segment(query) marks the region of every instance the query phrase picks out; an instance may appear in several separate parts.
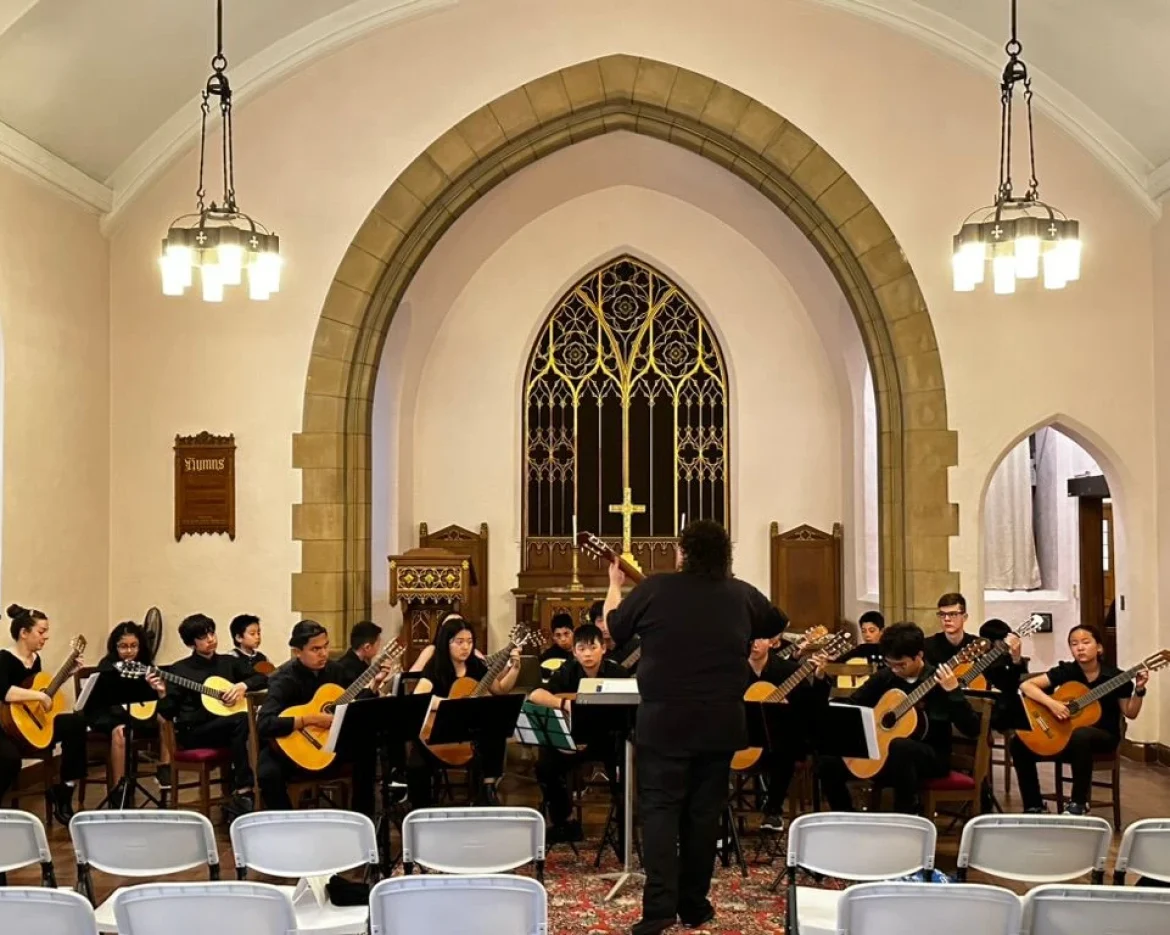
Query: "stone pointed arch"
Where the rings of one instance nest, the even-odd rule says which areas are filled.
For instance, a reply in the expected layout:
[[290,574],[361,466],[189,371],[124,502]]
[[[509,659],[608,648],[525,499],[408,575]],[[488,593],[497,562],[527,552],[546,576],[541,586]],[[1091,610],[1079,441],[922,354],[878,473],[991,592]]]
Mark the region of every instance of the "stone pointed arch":
[[293,438],[293,464],[302,471],[302,503],[293,506],[293,534],[302,544],[302,571],[293,577],[292,609],[322,621],[335,632],[370,612],[371,412],[378,358],[392,318],[416,271],[451,224],[490,188],[544,156],[592,136],[622,130],[662,139],[708,158],[758,189],[805,233],[833,271],[854,312],[873,372],[879,424],[879,510],[882,606],[888,616],[931,622],[937,594],[958,588],[958,576],[950,571],[948,537],[958,534],[958,509],[949,502],[947,468],[957,463],[957,436],[948,430],[943,372],[931,320],[915,276],[885,220],[848,173],[817,143],[768,107],[709,77],[651,59],[614,55],[564,68],[519,87],[470,114],[429,146],[389,187],[356,234],[338,268],[321,313],[308,368],[301,432]]

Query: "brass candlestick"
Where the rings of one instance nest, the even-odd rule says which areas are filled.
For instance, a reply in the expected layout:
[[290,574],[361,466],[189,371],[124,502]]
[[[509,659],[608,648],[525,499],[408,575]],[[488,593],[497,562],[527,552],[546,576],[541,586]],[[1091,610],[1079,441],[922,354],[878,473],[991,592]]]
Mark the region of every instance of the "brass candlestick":
[[572,576],[570,589],[576,591],[584,590],[584,587],[579,578],[579,547],[574,537],[571,547],[572,551]]

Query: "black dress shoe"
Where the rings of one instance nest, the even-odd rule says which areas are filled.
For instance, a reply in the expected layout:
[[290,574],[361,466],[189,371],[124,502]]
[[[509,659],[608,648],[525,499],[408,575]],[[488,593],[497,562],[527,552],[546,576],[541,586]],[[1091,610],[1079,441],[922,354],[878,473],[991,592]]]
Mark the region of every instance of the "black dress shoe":
[[500,805],[500,801],[497,792],[496,783],[484,783],[481,789],[480,798],[480,803],[485,806],[495,807]]
[[49,791],[49,798],[54,818],[64,826],[68,826],[74,814],[73,799],[74,790],[71,786],[61,783],[51,787]]
[[659,935],[674,926],[676,919],[665,919],[649,920],[643,919],[633,925],[630,931],[630,935]]
[[682,924],[689,929],[697,929],[709,923],[715,919],[716,913],[714,907],[708,906],[708,908],[695,920],[682,919]]

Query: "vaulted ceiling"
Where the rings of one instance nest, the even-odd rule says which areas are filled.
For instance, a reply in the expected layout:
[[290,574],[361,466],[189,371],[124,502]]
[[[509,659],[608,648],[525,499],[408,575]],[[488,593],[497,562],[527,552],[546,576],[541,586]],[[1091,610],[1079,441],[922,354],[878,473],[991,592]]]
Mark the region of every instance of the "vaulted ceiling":
[[[0,157],[39,175],[101,212],[123,203],[147,180],[154,168],[189,142],[199,116],[194,99],[206,77],[214,43],[213,0],[0,0]],[[1164,0],[1020,0],[1020,33],[1042,107],[1082,140],[1134,190],[1152,199],[1170,188],[1170,2]],[[279,78],[292,67],[372,29],[421,12],[482,0],[228,0],[228,50],[234,87],[245,93]],[[849,11],[904,31],[990,74],[1002,68],[1009,0],[800,0]]]

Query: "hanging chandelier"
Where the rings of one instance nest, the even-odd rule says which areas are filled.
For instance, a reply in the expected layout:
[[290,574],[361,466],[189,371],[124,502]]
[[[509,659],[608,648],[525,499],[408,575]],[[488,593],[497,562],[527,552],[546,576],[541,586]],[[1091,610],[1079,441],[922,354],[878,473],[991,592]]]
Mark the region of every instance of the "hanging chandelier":
[[[1033,130],[1031,79],[1022,57],[1022,46],[1017,37],[1016,0],[1011,0],[1011,37],[1005,48],[1008,58],[1001,80],[1001,118],[999,186],[995,204],[971,212],[953,239],[953,274],[955,291],[970,292],[985,281],[986,266],[990,263],[994,292],[1000,294],[1014,293],[1017,281],[1042,277],[1045,289],[1059,289],[1080,277],[1081,244],[1078,223],[1039,199]],[[1013,102],[1016,85],[1023,85],[1022,97],[1026,112],[1030,175],[1027,189],[1022,196],[1015,196],[1012,176]]]
[[[163,241],[160,262],[163,294],[181,296],[193,283],[195,269],[199,272],[204,302],[223,301],[225,287],[241,285],[246,273],[249,297],[254,300],[264,300],[279,290],[281,262],[278,237],[258,222],[238,209],[234,185],[232,114],[232,93],[226,72],[227,62],[223,52],[223,2],[217,0],[217,51],[211,62],[212,72],[202,94],[202,113],[197,212],[176,218]],[[218,98],[222,127],[223,194],[220,203],[206,203],[205,176],[207,130],[212,98]]]

